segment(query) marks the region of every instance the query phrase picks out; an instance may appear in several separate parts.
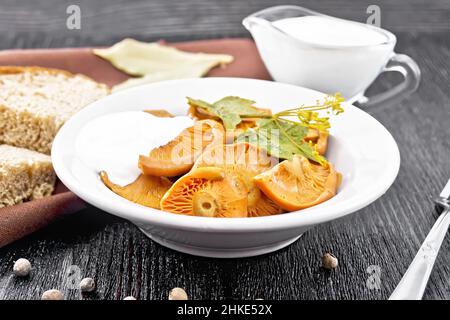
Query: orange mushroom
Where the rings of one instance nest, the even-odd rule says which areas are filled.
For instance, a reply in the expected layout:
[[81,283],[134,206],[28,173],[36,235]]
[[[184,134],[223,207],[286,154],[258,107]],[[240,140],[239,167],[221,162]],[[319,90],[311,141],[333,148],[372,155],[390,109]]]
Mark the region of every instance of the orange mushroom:
[[202,120],[209,119],[219,121],[221,121],[220,118],[207,110],[198,106],[190,105],[189,104],[188,115],[188,116],[195,120]]
[[268,197],[285,210],[292,211],[298,210],[313,206],[332,198],[336,193],[341,180],[340,176],[331,164],[324,166],[311,162],[303,156],[295,155],[292,160],[286,160],[275,166],[271,169],[254,177],[254,182],[262,191]]
[[306,137],[303,139],[307,142],[312,142],[316,147],[317,152],[321,155],[325,155],[328,145],[328,141],[329,133],[326,131],[319,131],[318,129],[310,128],[309,127]]
[[173,213],[206,217],[247,217],[247,190],[243,181],[235,176],[226,176],[222,168],[214,167],[203,167],[192,170],[175,182],[171,188],[167,191],[161,200],[160,205],[162,210]]
[[200,155],[203,150],[209,145],[224,144],[225,135],[223,126],[219,122],[212,120],[202,120],[197,122],[192,126],[182,131],[174,140],[163,146],[153,149],[148,156],[139,156],[139,167],[145,175],[162,176],[170,177],[182,175],[191,169],[195,161]]
[[276,164],[278,160],[270,156],[264,151],[253,145],[246,143],[237,143],[239,144],[219,145],[208,147],[197,160],[194,165],[193,170],[199,168],[213,166],[223,168],[226,177],[238,177],[244,181],[247,191],[247,211],[249,217],[270,215],[281,213],[282,209],[260,191],[256,186],[253,181],[254,176],[269,169]]
[[104,171],[100,172],[100,177],[103,183],[112,191],[122,197],[139,204],[156,209],[160,209],[160,200],[166,192],[171,186],[172,182],[166,178],[142,175],[141,175],[132,183],[122,187],[110,181],[108,174]]
[[328,145],[328,141],[329,133],[325,131],[320,131],[318,140],[316,144],[316,148],[317,152],[321,155],[325,155],[327,151]]

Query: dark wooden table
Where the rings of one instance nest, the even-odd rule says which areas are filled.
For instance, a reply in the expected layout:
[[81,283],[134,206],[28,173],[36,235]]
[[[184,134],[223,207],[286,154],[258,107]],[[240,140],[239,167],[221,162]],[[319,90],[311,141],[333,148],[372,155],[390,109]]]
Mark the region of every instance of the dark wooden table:
[[[253,258],[224,260],[200,258],[174,252],[150,241],[132,224],[92,208],[64,218],[35,234],[0,250],[0,299],[38,299],[45,289],[58,288],[64,291],[68,299],[80,299],[79,290],[69,289],[78,276],[91,276],[97,280],[98,290],[90,299],[121,299],[129,294],[141,299],[166,299],[168,290],[176,286],[184,287],[192,299],[246,299],[253,298],[276,299],[386,299],[397,284],[438,215],[432,201],[450,176],[450,2],[446,0],[423,1],[415,0],[389,1],[312,0],[286,1],[282,3],[295,3],[337,16],[365,22],[367,5],[374,4],[380,5],[382,26],[396,33],[398,37],[397,51],[406,53],[417,61],[422,71],[422,82],[418,91],[399,105],[373,115],[393,134],[400,148],[402,163],[397,180],[382,198],[359,212],[340,220],[324,224],[308,232],[296,243],[275,253]],[[252,12],[277,3],[273,0],[231,1],[208,0],[172,1],[80,0],[82,19],[81,30],[67,30],[65,26],[67,16],[66,7],[73,2],[55,0],[35,1],[1,0],[0,9],[0,45],[1,49],[16,48],[110,45],[127,35],[146,40],[167,39],[171,41],[206,38],[248,36],[240,23],[242,18]],[[450,238],[446,237],[425,294],[425,299],[450,299]],[[13,261],[20,257],[27,257],[35,266],[30,279],[18,279],[12,276]],[[320,256],[327,251],[333,252],[339,259],[339,268],[331,273],[320,269]],[[383,77],[371,88],[376,91],[393,84],[395,77]],[[370,282],[379,274],[379,282]]]

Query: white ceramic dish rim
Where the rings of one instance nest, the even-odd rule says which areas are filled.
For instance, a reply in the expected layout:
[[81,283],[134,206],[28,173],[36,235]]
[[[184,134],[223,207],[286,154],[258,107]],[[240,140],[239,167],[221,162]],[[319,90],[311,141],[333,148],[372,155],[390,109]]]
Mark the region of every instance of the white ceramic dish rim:
[[[116,95],[128,94],[135,90],[140,90],[144,87],[153,89],[171,84],[175,85],[187,81],[210,81],[221,80],[234,81],[269,82],[275,86],[285,86],[296,87],[291,85],[262,80],[238,78],[227,78],[215,77],[211,78],[173,80],[156,83],[128,89],[110,95],[87,106],[65,123],[58,133],[53,143],[52,152],[52,160],[55,171],[61,181],[74,193],[87,202],[105,211],[126,219],[136,222],[174,229],[207,232],[219,232],[226,233],[271,231],[291,229],[295,229],[299,227],[310,226],[339,218],[363,208],[377,199],[385,193],[394,181],[398,173],[400,165],[400,155],[398,147],[394,139],[387,129],[374,118],[352,105],[346,104],[345,108],[351,108],[353,112],[359,112],[364,113],[377,123],[386,136],[389,145],[385,145],[393,161],[385,173],[388,178],[378,183],[367,187],[364,194],[370,194],[359,201],[347,202],[337,210],[326,210],[312,214],[306,214],[312,208],[286,213],[280,215],[248,218],[211,218],[172,214],[159,210],[146,207],[129,202],[109,201],[102,201],[93,194],[85,191],[82,186],[73,178],[69,168],[64,165],[64,161],[57,150],[64,147],[64,142],[66,135],[70,134],[71,128],[83,114],[91,112],[92,109],[97,108],[108,99],[114,99]],[[302,88],[315,94],[323,94],[314,90]],[[111,196],[118,196],[111,192]]]
[[[344,19],[324,14],[296,5],[279,5],[260,10],[244,18],[242,22],[245,27],[250,31],[252,31],[246,25],[246,20],[250,19],[254,17],[261,19],[275,30],[289,39],[307,47],[319,48],[331,50],[354,50],[383,45],[395,45],[397,41],[396,36],[391,32],[380,27],[352,20]],[[383,34],[387,39],[383,42],[378,44],[362,45],[355,45],[347,46],[327,44],[322,44],[314,43],[295,38],[273,24],[273,22],[259,17],[261,16],[277,10],[289,10],[302,11],[306,14],[303,16],[320,16],[339,21],[350,22],[370,29],[378,33]]]

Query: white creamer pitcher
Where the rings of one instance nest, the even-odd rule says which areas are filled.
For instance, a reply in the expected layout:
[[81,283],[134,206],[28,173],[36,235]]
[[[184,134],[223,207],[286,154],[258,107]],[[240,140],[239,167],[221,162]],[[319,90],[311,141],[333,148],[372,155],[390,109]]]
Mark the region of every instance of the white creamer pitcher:
[[[396,41],[395,35],[388,31],[377,27],[325,15],[297,6],[276,6],[254,13],[243,20],[243,24],[251,33],[255,41],[260,54],[268,70],[275,81],[293,84],[332,94],[339,92],[350,102],[358,101],[367,105],[387,105],[397,101],[416,90],[420,80],[420,71],[416,63],[408,56],[394,53]],[[384,92],[368,98],[363,95],[365,91],[381,72],[398,71],[404,76],[403,82]]]

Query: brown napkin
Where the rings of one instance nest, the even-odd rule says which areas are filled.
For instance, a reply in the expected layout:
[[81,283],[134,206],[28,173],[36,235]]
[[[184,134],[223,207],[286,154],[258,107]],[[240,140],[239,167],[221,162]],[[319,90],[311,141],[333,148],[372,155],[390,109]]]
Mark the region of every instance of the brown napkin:
[[[115,68],[108,62],[94,55],[90,48],[70,48],[63,49],[8,50],[0,52],[0,65],[38,66],[62,69],[75,73],[80,73],[111,86],[126,80],[128,76]],[[63,184],[59,182],[53,195],[46,198],[25,203],[10,207],[0,209],[0,248],[33,232],[48,224],[52,220],[59,216],[77,211],[85,207],[84,202],[65,188]],[[210,71],[208,76],[232,77],[238,77],[262,79],[271,79],[261,60],[253,41],[246,39],[222,39],[220,40],[207,40],[169,44],[181,50],[192,52],[221,53],[233,55],[235,59],[232,63],[223,68],[216,68]]]

